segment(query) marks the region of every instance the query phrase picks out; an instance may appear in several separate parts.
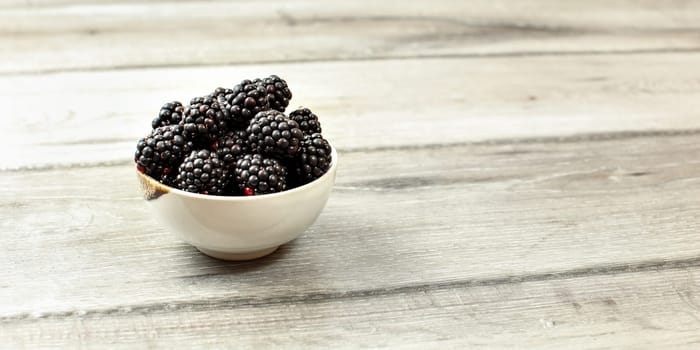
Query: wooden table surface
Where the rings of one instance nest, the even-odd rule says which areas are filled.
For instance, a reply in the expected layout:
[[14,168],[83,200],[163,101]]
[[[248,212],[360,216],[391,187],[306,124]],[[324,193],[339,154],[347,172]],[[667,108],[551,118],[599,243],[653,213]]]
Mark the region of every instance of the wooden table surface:
[[[385,348],[700,349],[700,2],[623,0],[427,1],[216,1],[194,1],[5,0],[0,5],[0,148],[0,347],[12,349],[54,347],[95,349],[114,348]],[[321,117],[325,135],[341,152],[337,183],[323,215],[305,234],[267,258],[240,264],[209,259],[160,228],[138,192],[131,155],[163,101],[184,100],[243,79],[271,74],[286,78],[295,94],[291,104],[309,106]]]

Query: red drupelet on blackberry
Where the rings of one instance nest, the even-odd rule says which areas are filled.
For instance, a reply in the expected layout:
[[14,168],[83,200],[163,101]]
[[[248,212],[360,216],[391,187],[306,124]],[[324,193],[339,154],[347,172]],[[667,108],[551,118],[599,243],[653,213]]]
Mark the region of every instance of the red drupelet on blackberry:
[[233,180],[240,191],[246,196],[263,194],[280,192],[286,190],[286,181],[287,171],[286,167],[276,159],[264,156],[260,154],[247,154],[237,160],[234,172]]
[[256,79],[252,82],[264,87],[268,102],[269,102],[270,108],[282,112],[284,112],[289,103],[290,99],[292,98],[292,94],[285,80],[276,75],[272,75],[263,79]]
[[160,109],[158,117],[154,118],[152,122],[152,128],[154,129],[161,126],[172,125],[176,125],[180,123],[183,118],[184,108],[181,102],[177,101],[173,101],[164,104]]
[[248,141],[252,151],[271,156],[276,156],[286,158],[293,158],[299,150],[300,143],[304,136],[298,124],[280,112],[275,110],[259,112],[251,121],[246,131],[248,134]]
[[195,150],[183,160],[178,169],[178,173],[175,181],[177,188],[188,192],[213,195],[224,195],[226,187],[228,183],[228,173],[225,169],[222,161],[217,157],[216,153],[208,150]]
[[310,182],[322,176],[330,167],[332,156],[330,144],[324,139],[320,133],[313,133],[315,134],[305,136],[301,144],[299,152],[295,160],[295,165],[294,170],[298,180],[300,180],[302,184]]
[[305,135],[310,135],[316,133],[321,133],[321,126],[319,121],[317,115],[313,113],[310,109],[306,108],[299,108],[289,114],[289,118],[295,121],[299,124],[300,128]]

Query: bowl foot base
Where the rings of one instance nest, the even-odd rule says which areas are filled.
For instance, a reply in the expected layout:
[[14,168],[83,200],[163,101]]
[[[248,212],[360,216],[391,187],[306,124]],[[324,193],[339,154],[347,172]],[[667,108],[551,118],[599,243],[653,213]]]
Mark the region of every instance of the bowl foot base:
[[207,249],[199,247],[196,247],[199,251],[206,255],[216,259],[232,261],[242,261],[255,259],[263,257],[268,255],[272,253],[277,250],[279,246],[269,248],[265,249],[251,252],[241,253],[233,253],[217,251]]

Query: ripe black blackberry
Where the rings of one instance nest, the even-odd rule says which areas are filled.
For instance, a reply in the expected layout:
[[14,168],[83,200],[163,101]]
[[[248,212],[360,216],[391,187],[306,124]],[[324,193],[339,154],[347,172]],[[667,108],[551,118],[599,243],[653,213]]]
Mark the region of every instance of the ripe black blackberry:
[[237,123],[233,121],[230,111],[230,106],[227,100],[227,96],[230,96],[233,92],[233,90],[228,88],[218,87],[212,93],[206,96],[217,101],[223,113],[225,122],[227,123],[227,129],[229,129]]
[[306,108],[299,108],[289,114],[289,118],[295,121],[299,124],[300,128],[305,135],[310,135],[316,133],[321,133],[321,126],[317,116],[310,109]]
[[324,139],[320,133],[313,133],[315,134],[305,136],[301,144],[299,153],[295,160],[295,166],[294,170],[298,180],[300,180],[302,184],[310,182],[322,176],[330,167],[332,157],[330,144]]
[[235,85],[233,89],[226,89],[220,88],[215,91],[216,97],[223,105],[227,118],[230,118],[232,123],[245,124],[258,113],[261,111],[269,109],[269,105],[266,94],[265,88],[261,85],[256,84],[249,80],[244,80],[240,83]]
[[290,99],[292,98],[292,94],[285,80],[276,75],[270,75],[269,77],[262,79],[255,79],[253,82],[264,87],[271,110],[272,109],[282,112],[284,112],[289,103]]
[[182,103],[178,101],[172,101],[164,104],[161,108],[158,116],[152,120],[152,128],[154,129],[158,127],[169,125],[177,125],[182,121],[184,110]]
[[186,154],[190,152],[192,145],[184,136],[184,128],[180,125],[170,125],[166,126],[162,126],[152,130],[150,134],[138,141],[135,156],[135,160],[138,170],[158,180],[161,180],[161,176],[169,174],[176,169],[178,164]]
[[228,88],[218,87],[209,95],[207,96],[213,98],[218,101],[233,93],[233,90]]
[[178,174],[175,181],[178,188],[188,192],[215,195],[224,195],[228,180],[228,174],[224,167],[223,163],[214,152],[205,149],[192,151],[183,161],[178,168]]
[[167,173],[169,174],[164,174],[160,177],[159,182],[165,185],[172,187],[177,187],[176,180],[177,175],[176,170],[172,170],[174,171]]
[[219,138],[216,144],[216,152],[218,157],[224,164],[227,168],[235,166],[235,163],[238,158],[243,155],[250,152],[250,148],[247,143],[248,135],[245,130],[235,130],[227,132],[224,136]]
[[275,159],[258,154],[247,154],[237,160],[234,171],[234,180],[237,187],[246,196],[280,192],[286,189],[287,168],[282,163]]
[[259,112],[251,121],[247,129],[248,137],[248,141],[252,151],[271,156],[277,156],[285,158],[291,158],[295,156],[299,149],[300,143],[304,136],[298,124],[280,112],[275,110]]
[[198,143],[203,143],[212,142],[225,133],[227,128],[224,115],[222,108],[216,100],[209,95],[204,97],[197,97],[192,99],[189,106],[185,110],[182,123],[185,133],[185,137]]

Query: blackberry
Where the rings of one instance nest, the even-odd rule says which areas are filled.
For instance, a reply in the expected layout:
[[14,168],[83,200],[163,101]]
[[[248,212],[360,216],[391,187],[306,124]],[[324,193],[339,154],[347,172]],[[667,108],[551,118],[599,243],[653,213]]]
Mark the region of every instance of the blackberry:
[[245,124],[259,112],[269,109],[269,105],[266,94],[265,88],[261,85],[256,84],[249,80],[244,80],[240,83],[235,85],[233,89],[226,89],[220,88],[215,91],[216,97],[223,105],[227,118],[230,118],[232,123]]
[[217,101],[223,113],[226,122],[229,130],[236,123],[231,116],[230,110],[230,106],[226,98],[232,94],[233,90],[228,88],[218,87],[212,93],[206,96]]
[[219,137],[224,134],[227,128],[223,111],[218,102],[209,95],[204,97],[197,97],[192,99],[189,106],[185,110],[182,122],[186,137],[193,141],[198,141],[209,142],[214,141]]
[[177,175],[174,169],[173,171],[168,173],[169,174],[163,174],[159,180],[159,182],[167,186],[173,187],[177,187],[176,183],[176,179]]
[[292,94],[285,80],[276,75],[272,75],[263,79],[255,79],[254,83],[264,87],[271,110],[272,109],[282,112],[284,112],[289,103],[290,99],[292,98]]
[[304,136],[298,124],[280,112],[275,110],[259,112],[251,121],[247,129],[249,145],[252,151],[271,156],[278,156],[286,158],[291,158],[295,156],[299,149],[299,145]]
[[228,181],[228,173],[224,170],[223,162],[217,157],[216,153],[205,149],[192,151],[183,161],[178,168],[178,174],[175,180],[177,187],[182,190],[189,192],[213,195],[223,195]]
[[173,101],[164,104],[161,108],[158,116],[152,120],[152,128],[154,129],[158,127],[169,125],[176,125],[180,123],[183,117],[184,108],[181,102],[177,101]]
[[322,176],[330,167],[332,159],[330,143],[324,139],[320,133],[313,133],[315,134],[305,136],[301,144],[299,153],[296,158],[294,171],[301,183],[308,183]]
[[233,93],[233,90],[228,88],[218,87],[209,95],[208,96],[218,101],[222,101],[220,100],[227,98],[225,97]]
[[273,158],[266,157],[260,154],[247,154],[237,160],[234,172],[235,183],[245,196],[280,192],[286,190],[286,184],[287,168],[280,162]]
[[191,150],[192,144],[183,136],[184,132],[183,126],[179,125],[169,125],[156,128],[148,135],[138,141],[135,156],[135,160],[138,170],[158,180],[161,180],[161,176],[166,175],[175,170],[178,164],[185,155]]
[[250,149],[247,143],[248,134],[243,130],[228,131],[224,136],[219,138],[216,144],[216,152],[219,159],[223,162],[225,167],[233,167],[238,158],[243,155],[250,152]]
[[299,124],[300,128],[305,135],[310,135],[316,133],[321,133],[321,126],[319,122],[318,118],[310,109],[306,108],[299,108],[289,114],[289,118],[295,121]]

